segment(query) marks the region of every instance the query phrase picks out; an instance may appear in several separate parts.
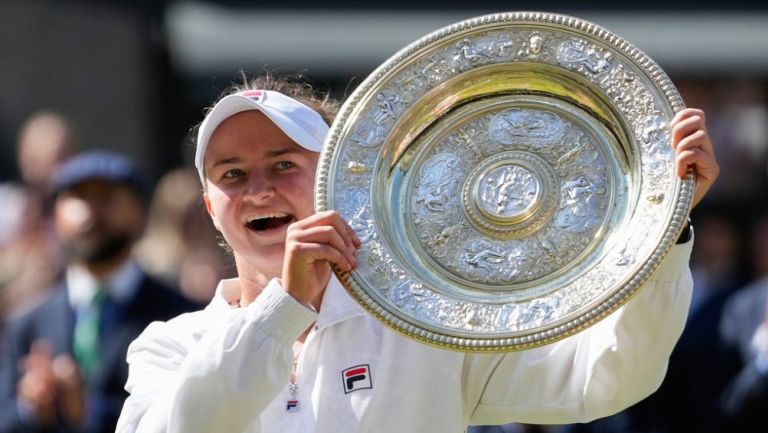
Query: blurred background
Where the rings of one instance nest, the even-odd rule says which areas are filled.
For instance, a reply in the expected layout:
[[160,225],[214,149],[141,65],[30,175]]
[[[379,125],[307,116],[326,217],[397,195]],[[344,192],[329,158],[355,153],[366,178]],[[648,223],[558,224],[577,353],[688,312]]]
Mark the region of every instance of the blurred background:
[[[732,294],[768,275],[768,10],[764,2],[729,0],[615,2],[611,1],[529,1],[339,0],[323,4],[317,0],[271,1],[187,1],[113,0],[87,1],[1,0],[0,9],[0,195],[4,210],[0,222],[0,311],[24,311],[23,304],[44,290],[45,272],[20,275],[18,264],[33,257],[50,262],[58,260],[55,248],[37,237],[45,236],[45,203],[32,200],[14,184],[41,185],[55,162],[79,150],[102,148],[124,152],[137,159],[154,188],[146,237],[136,247],[147,269],[179,286],[184,294],[203,303],[210,296],[218,278],[234,273],[226,255],[215,249],[189,247],[216,242],[200,201],[198,181],[190,170],[194,153],[188,130],[202,119],[203,109],[243,71],[249,76],[267,72],[283,75],[304,74],[314,85],[343,100],[376,67],[402,47],[435,29],[473,16],[509,10],[531,10],[564,13],[589,20],[610,29],[648,54],[669,74],[688,106],[704,108],[722,171],[718,182],[693,215],[697,241],[692,262],[696,292],[689,325],[669,372],[701,361],[720,340],[721,314]],[[47,137],[36,148],[34,137],[25,140],[25,122],[41,112],[57,114],[39,133]]]
[[[469,17],[507,10],[540,10],[570,14],[593,21],[613,31],[649,54],[673,78],[690,105],[702,106],[724,120],[710,125],[724,136],[740,129],[738,136],[718,142],[724,158],[742,158],[741,152],[751,152],[748,159],[755,162],[764,148],[763,135],[752,125],[761,123],[768,63],[768,11],[757,2],[705,0],[672,2],[660,0],[633,2],[588,1],[584,2],[486,1],[340,0],[324,3],[313,0],[281,1],[144,1],[114,0],[88,1],[2,0],[0,6],[0,82],[4,83],[0,100],[0,180],[17,178],[15,143],[23,121],[32,113],[45,108],[64,113],[74,123],[82,147],[106,147],[141,156],[146,173],[155,179],[170,168],[190,162],[194,149],[185,142],[189,128],[201,120],[202,109],[236,78],[236,72],[305,73],[317,86],[328,88],[337,98],[347,96],[372,70],[405,45],[438,28]],[[752,188],[745,188],[735,198],[742,199]],[[739,154],[730,155],[730,147],[739,148]],[[733,124],[734,119],[751,126]]]

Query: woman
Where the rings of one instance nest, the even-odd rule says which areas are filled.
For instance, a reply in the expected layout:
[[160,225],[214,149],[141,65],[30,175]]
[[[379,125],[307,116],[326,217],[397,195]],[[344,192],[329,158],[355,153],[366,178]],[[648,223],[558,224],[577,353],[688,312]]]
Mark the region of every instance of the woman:
[[[683,327],[690,298],[691,282],[687,264],[692,242],[674,246],[655,273],[630,302],[604,320],[577,335],[540,348],[507,354],[483,355],[446,351],[417,343],[387,329],[350,299],[330,269],[331,263],[346,271],[356,267],[355,252],[361,240],[336,212],[313,212],[313,178],[334,105],[315,97],[304,87],[265,79],[231,92],[210,109],[199,129],[196,159],[209,215],[234,253],[239,279],[222,281],[206,310],[151,325],[129,350],[130,377],[126,386],[130,393],[117,430],[121,432],[463,432],[468,424],[581,422],[614,413],[649,395],[661,382],[669,355]],[[684,110],[673,119],[673,138],[680,175],[695,167],[698,179],[694,202],[698,202],[719,173],[700,110]]]

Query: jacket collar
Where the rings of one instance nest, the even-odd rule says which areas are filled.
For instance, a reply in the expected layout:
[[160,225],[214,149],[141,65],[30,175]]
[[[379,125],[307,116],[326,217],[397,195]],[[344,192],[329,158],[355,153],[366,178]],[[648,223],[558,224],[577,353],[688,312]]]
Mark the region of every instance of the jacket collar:
[[[362,316],[366,314],[362,307],[353,299],[352,299],[334,273],[332,275],[326,287],[318,316],[317,323],[318,330],[346,320],[353,317]],[[232,303],[236,303],[240,295],[239,281],[238,277],[233,279],[221,280],[216,290],[216,293],[206,310],[219,311],[232,309]]]
[[362,307],[350,296],[334,273],[332,274],[325,290],[317,322],[318,330],[328,327],[356,316],[361,316],[366,314]]
[[209,304],[205,309],[208,310],[217,311],[230,309],[239,302],[240,296],[240,283],[239,278],[233,278],[229,279],[220,280],[220,281],[215,291],[215,294]]

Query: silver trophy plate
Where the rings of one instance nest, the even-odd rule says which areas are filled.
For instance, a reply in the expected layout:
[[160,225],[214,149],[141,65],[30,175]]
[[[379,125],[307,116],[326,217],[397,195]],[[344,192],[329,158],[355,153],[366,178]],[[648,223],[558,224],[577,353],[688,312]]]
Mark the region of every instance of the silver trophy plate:
[[687,217],[693,190],[693,179],[680,180],[675,174],[674,153],[670,146],[670,120],[684,105],[669,78],[650,58],[616,35],[592,23],[562,15],[529,12],[495,14],[466,20],[439,30],[407,46],[374,71],[344,104],[327,140],[318,169],[315,196],[317,210],[337,209],[362,239],[357,268],[351,274],[335,270],[350,294],[365,308],[396,331],[429,344],[462,351],[511,351],[542,345],[576,333],[616,310],[644,283],[674,243]]

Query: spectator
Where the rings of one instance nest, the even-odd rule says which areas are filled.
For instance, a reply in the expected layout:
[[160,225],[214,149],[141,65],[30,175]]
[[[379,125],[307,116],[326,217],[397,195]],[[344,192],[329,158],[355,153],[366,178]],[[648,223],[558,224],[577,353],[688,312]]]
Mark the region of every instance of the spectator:
[[146,275],[131,257],[132,246],[141,234],[145,219],[140,180],[134,163],[122,156],[106,152],[89,152],[74,158],[59,167],[52,178],[53,217],[56,234],[65,252],[67,265],[64,275],[48,299],[37,308],[10,324],[5,335],[0,366],[0,432],[33,431],[67,431],[100,432],[113,431],[126,394],[123,388],[127,375],[125,357],[128,344],[152,321],[165,319],[192,309],[192,305],[176,293]]
[[768,424],[768,415],[765,410],[768,405],[768,277],[764,277],[744,287],[727,300],[720,325],[720,337],[726,346],[733,349],[738,355],[739,368],[735,373],[724,391],[720,402],[723,412],[739,431],[748,431],[749,427]]
[[45,297],[62,268],[62,263],[55,237],[49,223],[49,177],[57,165],[73,155],[77,146],[74,129],[69,121],[60,114],[49,111],[41,111],[31,115],[20,128],[17,141],[17,163],[22,182],[18,185],[9,183],[0,187],[0,194],[6,210],[0,218],[2,225],[0,237],[0,317],[0,324],[28,310]]
[[138,261],[147,272],[161,280],[177,285],[183,295],[202,304],[208,303],[213,295],[213,289],[220,279],[233,277],[231,260],[223,249],[216,247],[217,236],[208,216],[201,198],[201,190],[198,177],[194,169],[180,168],[166,173],[160,180],[155,190],[149,211],[147,228],[144,235],[137,245],[136,252]]
[[60,114],[49,111],[40,111],[30,116],[22,126],[17,143],[17,161],[22,180],[27,184],[42,192],[46,192],[49,185],[49,177],[54,171],[56,166],[73,155],[77,146],[74,128],[68,120]]
[[47,217],[44,213],[42,201],[36,191],[23,185],[3,182],[0,186],[0,202],[4,204],[4,209],[0,216],[0,324],[29,310],[44,298],[50,285],[55,281],[60,271],[61,258]]

